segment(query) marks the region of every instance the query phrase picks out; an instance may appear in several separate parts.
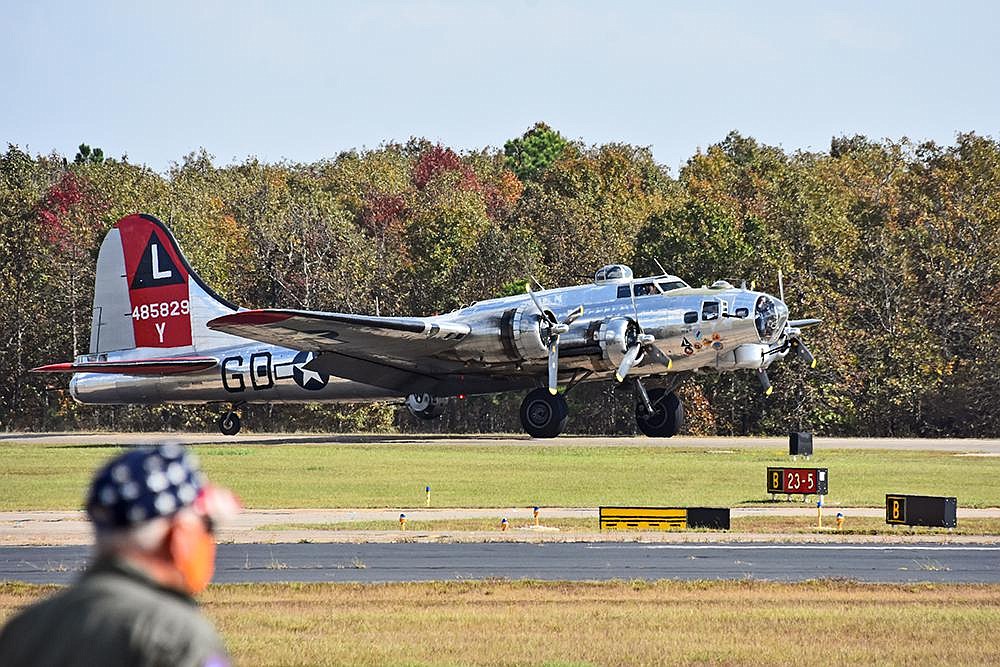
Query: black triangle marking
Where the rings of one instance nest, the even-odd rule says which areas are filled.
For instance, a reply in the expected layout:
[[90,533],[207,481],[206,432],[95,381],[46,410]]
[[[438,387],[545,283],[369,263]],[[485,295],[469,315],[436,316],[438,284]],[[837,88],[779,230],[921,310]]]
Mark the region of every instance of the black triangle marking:
[[[131,286],[132,290],[146,288],[177,284],[183,284],[185,280],[183,275],[171,258],[164,245],[155,232],[151,234],[137,268]],[[154,276],[154,267],[156,271]]]

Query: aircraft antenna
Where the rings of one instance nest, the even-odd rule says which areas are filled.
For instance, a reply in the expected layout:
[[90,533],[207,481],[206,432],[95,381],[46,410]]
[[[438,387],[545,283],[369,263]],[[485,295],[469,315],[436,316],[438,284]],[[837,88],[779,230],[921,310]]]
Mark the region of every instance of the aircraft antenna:
[[654,261],[660,270],[664,275],[668,274],[668,273],[664,268],[657,258],[653,257]]
[[785,299],[784,294],[783,279],[783,275],[781,270],[779,267],[778,272],[778,276],[779,296],[780,300],[784,303]]
[[545,288],[533,275],[529,274],[529,279],[536,284],[538,288],[544,291],[546,289]]

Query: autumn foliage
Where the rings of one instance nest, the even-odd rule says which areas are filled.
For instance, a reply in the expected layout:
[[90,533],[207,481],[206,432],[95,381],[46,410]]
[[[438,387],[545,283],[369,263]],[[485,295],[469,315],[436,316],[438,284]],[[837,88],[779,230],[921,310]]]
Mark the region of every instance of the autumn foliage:
[[[695,376],[683,387],[692,432],[776,434],[803,428],[826,434],[996,436],[1000,433],[1000,394],[995,378],[1000,349],[1000,144],[988,137],[961,133],[951,146],[850,136],[833,138],[828,152],[788,152],[734,132],[690,158],[676,175],[657,162],[647,148],[615,143],[589,147],[539,123],[498,150],[462,152],[418,139],[305,164],[246,162],[220,167],[204,152],[187,155],[166,174],[90,152],[72,162],[58,155],[32,156],[11,145],[0,161],[0,428],[213,428],[214,410],[194,407],[98,408],[74,405],[60,383],[26,374],[34,366],[67,359],[88,348],[95,257],[104,232],[121,216],[143,210],[168,221],[197,271],[224,296],[249,307],[293,307],[390,315],[439,313],[503,293],[532,275],[548,287],[578,283],[606,262],[627,262],[639,275],[658,272],[656,261],[695,285],[725,278],[777,292],[776,273],[782,269],[792,316],[824,319],[807,337],[820,363],[814,371],[791,359],[771,367],[775,393],[765,400],[751,373]],[[403,429],[429,428],[447,431],[517,431],[518,396],[472,397],[429,426],[385,406],[247,408],[248,428]],[[634,429],[632,396],[603,384],[581,386],[571,393],[570,432],[629,433]]]

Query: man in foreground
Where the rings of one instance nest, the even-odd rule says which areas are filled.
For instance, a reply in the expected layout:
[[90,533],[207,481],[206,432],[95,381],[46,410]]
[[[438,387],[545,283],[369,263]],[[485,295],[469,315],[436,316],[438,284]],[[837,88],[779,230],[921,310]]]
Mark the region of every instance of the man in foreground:
[[95,528],[96,560],[76,584],[50,598],[31,606],[12,619],[0,634],[0,665],[11,667],[26,665],[142,665],[221,666],[230,664],[226,650],[211,623],[201,615],[191,595],[203,592],[214,572],[215,549],[214,526],[218,520],[234,515],[240,506],[231,492],[206,483],[194,456],[177,444],[133,449],[111,460],[97,472],[89,492],[86,511]]

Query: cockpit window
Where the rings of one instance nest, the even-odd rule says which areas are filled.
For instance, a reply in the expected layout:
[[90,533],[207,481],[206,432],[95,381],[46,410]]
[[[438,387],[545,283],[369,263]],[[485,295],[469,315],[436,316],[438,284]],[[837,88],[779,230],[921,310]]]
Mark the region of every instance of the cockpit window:
[[634,293],[636,297],[658,294],[659,293],[654,283],[650,282],[648,283],[635,284],[634,287],[630,285],[622,285],[618,287],[617,294],[617,298],[630,298],[632,293],[631,290],[634,289]]
[[664,292],[670,291],[687,287],[687,285],[683,282],[678,280],[676,281],[662,281],[658,283],[659,288]]
[[706,321],[718,319],[720,312],[720,305],[718,301],[704,301],[702,308],[702,320]]
[[622,278],[622,268],[619,266],[610,266],[605,271],[605,280],[614,280]]

